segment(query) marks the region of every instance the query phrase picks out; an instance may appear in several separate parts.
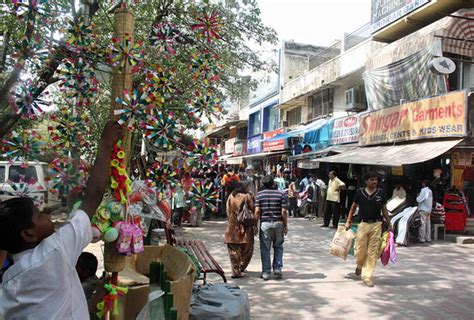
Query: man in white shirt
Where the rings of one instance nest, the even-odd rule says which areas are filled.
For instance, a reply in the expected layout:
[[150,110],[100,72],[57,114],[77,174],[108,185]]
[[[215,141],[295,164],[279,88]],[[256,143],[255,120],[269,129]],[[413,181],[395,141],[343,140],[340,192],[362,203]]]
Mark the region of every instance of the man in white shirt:
[[345,189],[346,185],[337,176],[335,171],[329,171],[329,178],[328,188],[326,196],[326,207],[324,219],[324,224],[320,227],[329,227],[330,222],[332,217],[332,224],[331,228],[336,229],[338,225],[340,216],[340,191]]
[[99,146],[95,164],[91,170],[81,208],[75,211],[71,220],[55,232],[54,227],[49,215],[40,213],[30,198],[13,198],[0,203],[0,250],[5,250],[12,254],[14,259],[14,265],[5,272],[2,285],[3,296],[0,305],[6,319],[89,319],[89,312],[86,299],[75,267],[78,257],[92,239],[92,230],[90,224],[90,219],[95,212],[101,201],[109,179],[109,169],[112,149],[123,132],[118,124],[109,121],[104,129]]
[[419,243],[431,242],[431,221],[430,216],[432,209],[433,199],[433,195],[431,189],[427,186],[429,186],[429,181],[425,179],[422,183],[422,188],[417,198],[418,206],[418,211],[420,215],[421,219],[421,225],[419,229]]

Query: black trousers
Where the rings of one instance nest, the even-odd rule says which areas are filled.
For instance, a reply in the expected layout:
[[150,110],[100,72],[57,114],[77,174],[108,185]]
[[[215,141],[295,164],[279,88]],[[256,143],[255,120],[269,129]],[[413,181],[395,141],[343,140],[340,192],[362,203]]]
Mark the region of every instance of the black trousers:
[[324,224],[325,226],[329,226],[330,221],[332,216],[332,218],[333,226],[337,227],[339,222],[340,214],[340,204],[337,202],[327,200],[326,203],[326,208],[324,218]]
[[293,198],[289,198],[289,216],[291,216],[296,217],[297,205],[297,198],[295,197],[291,197]]

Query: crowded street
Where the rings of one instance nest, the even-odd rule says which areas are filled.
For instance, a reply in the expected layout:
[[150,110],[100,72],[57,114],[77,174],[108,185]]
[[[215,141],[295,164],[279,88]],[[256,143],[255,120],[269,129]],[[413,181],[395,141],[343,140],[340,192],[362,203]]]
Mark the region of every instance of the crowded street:
[[[443,241],[436,241],[428,247],[424,247],[416,245],[397,248],[398,260],[396,264],[382,267],[379,261],[376,271],[376,288],[367,288],[354,276],[355,260],[351,255],[346,261],[328,254],[329,246],[334,235],[334,230],[319,228],[320,220],[309,221],[301,218],[290,219],[288,235],[284,244],[284,271],[282,280],[272,280],[265,282],[260,279],[261,265],[257,239],[252,260],[247,270],[247,277],[240,279],[229,279],[230,283],[239,286],[249,294],[252,319],[284,320],[309,319],[434,319],[472,319],[472,308],[474,280],[472,269],[474,262],[473,245],[460,245]],[[200,228],[185,228],[181,231],[184,238],[202,238],[212,255],[221,263],[226,273],[230,273],[230,264],[223,238],[225,227],[225,220],[205,222]],[[218,277],[213,279],[214,283],[221,281]]]

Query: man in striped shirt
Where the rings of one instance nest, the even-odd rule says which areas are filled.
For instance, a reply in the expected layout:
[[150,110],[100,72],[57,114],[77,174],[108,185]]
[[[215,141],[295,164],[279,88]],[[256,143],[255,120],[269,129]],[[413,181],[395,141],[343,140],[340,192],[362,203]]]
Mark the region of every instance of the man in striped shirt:
[[[275,190],[273,177],[269,176],[265,176],[262,180],[264,189],[257,193],[255,205],[257,218],[260,222],[260,249],[262,264],[262,272],[261,276],[265,281],[270,278],[272,266],[276,278],[282,278],[283,254],[283,249],[284,235],[286,235],[288,230],[287,223],[287,200],[284,194],[280,190]],[[270,251],[273,246],[274,252],[273,265],[270,261]]]

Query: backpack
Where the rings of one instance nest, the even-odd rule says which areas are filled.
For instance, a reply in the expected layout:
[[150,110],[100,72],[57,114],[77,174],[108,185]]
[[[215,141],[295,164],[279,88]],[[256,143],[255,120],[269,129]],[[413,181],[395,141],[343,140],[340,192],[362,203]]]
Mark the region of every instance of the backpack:
[[307,191],[307,198],[312,202],[317,202],[318,200],[318,195],[319,187],[313,183],[309,185]]
[[253,211],[249,209],[247,203],[247,199],[245,199],[242,206],[237,215],[237,221],[242,225],[246,227],[254,226],[255,224],[255,216]]

